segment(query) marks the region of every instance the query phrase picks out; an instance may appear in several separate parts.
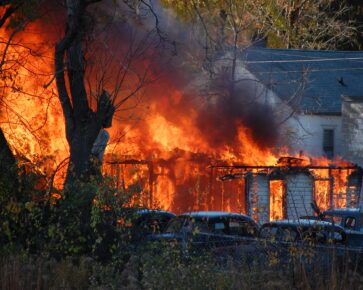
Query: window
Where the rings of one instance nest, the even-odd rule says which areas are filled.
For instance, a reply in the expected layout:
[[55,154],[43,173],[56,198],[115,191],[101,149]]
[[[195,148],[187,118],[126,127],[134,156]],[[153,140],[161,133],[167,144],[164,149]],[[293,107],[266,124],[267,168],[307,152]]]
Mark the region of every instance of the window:
[[330,158],[334,157],[334,129],[324,129],[323,132],[323,151],[326,156],[326,157]]
[[342,220],[342,216],[338,215],[325,215],[324,218],[324,220],[331,222],[338,225],[341,225]]
[[302,237],[302,241],[307,244],[312,245],[318,243],[325,243],[327,240],[326,233],[322,230],[324,229],[318,229],[316,230],[311,228],[307,228],[305,232],[304,230]]
[[229,222],[229,233],[230,235],[247,236],[254,236],[256,231],[256,230],[255,226],[248,222],[249,221],[234,219],[230,219]]
[[197,232],[206,233],[211,233],[211,231],[206,221],[199,220],[195,220],[193,224],[193,233],[199,233]]
[[278,227],[271,226],[267,225],[267,226],[262,227],[260,233],[260,237],[263,238],[268,239],[279,240],[280,238],[279,232],[280,232]]
[[167,233],[175,233],[180,232],[183,225],[184,220],[183,220],[179,218],[176,218],[172,220],[171,221],[168,225],[165,231]]
[[345,221],[345,228],[350,229],[354,229],[355,227],[355,218],[353,217],[347,217]]
[[284,228],[282,234],[282,241],[291,242],[295,241],[298,236],[298,231],[292,228]]

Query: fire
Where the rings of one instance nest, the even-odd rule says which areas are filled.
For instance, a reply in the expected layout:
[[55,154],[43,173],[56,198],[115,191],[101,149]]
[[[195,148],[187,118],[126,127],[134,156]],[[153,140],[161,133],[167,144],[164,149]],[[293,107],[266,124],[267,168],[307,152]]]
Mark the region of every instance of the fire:
[[279,220],[284,218],[285,217],[284,210],[284,184],[283,180],[271,180],[270,183],[270,220]]
[[[50,175],[61,162],[68,157],[68,145],[65,139],[63,116],[61,112],[54,82],[47,85],[53,77],[53,53],[55,41],[54,33],[47,33],[44,29],[44,24],[35,22],[28,26],[27,31],[17,33],[14,38],[10,38],[11,32],[2,27],[0,31],[0,51],[4,51],[9,42],[8,48],[2,69],[3,82],[2,91],[2,100],[1,127],[13,151],[17,155],[25,156],[31,163],[40,164],[39,168],[42,173]],[[62,177],[56,179],[55,183],[61,183]]]
[[[248,214],[248,190],[250,174],[262,174],[266,177],[273,166],[281,170],[285,168],[312,166],[308,171],[314,178],[314,197],[322,210],[332,207],[346,206],[349,175],[355,171],[351,169],[319,168],[333,164],[337,167],[352,165],[341,160],[332,160],[296,154],[293,159],[281,159],[281,156],[290,156],[288,147],[281,147],[276,140],[263,140],[263,130],[274,131],[264,127],[269,126],[268,120],[256,127],[254,120],[249,120],[247,116],[250,112],[240,116],[235,104],[225,110],[220,108],[226,104],[218,103],[214,100],[204,105],[197,93],[190,90],[182,89],[171,81],[144,90],[148,101],[143,104],[144,109],[135,117],[116,119],[113,127],[109,129],[111,141],[106,150],[104,171],[115,178],[115,184],[127,194],[139,196],[132,201],[141,205],[173,211],[177,213],[192,210],[218,210],[238,212]],[[5,97],[1,117],[1,127],[4,131],[13,151],[27,157],[30,161],[35,163],[40,159],[49,160],[40,167],[46,175],[55,170],[70,154],[65,137],[64,121],[53,77],[53,55],[54,45],[57,39],[51,34],[38,33],[44,30],[40,23],[33,23],[28,29],[34,33],[25,32],[19,33],[12,41],[15,45],[9,45],[8,59],[3,69],[14,73],[7,81],[2,93]],[[269,218],[273,220],[285,217],[284,205],[286,194],[284,180],[272,178],[269,182]],[[0,50],[4,50],[9,33],[3,29],[0,34],[5,42],[0,42]],[[221,182],[216,179],[224,175],[229,175],[234,178],[228,182]],[[227,166],[251,166],[256,168],[233,168]],[[62,184],[63,178],[60,174],[56,181],[58,185]],[[227,168],[214,169],[211,165],[223,165]],[[332,193],[341,198],[332,198]],[[255,135],[262,135],[262,140]],[[258,193],[258,187],[253,189]]]

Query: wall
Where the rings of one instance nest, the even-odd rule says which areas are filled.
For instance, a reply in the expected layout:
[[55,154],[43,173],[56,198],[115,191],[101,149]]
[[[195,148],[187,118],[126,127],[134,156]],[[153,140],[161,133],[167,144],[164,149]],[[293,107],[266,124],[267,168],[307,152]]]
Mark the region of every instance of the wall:
[[314,156],[324,156],[323,145],[323,129],[334,129],[334,156],[341,156],[343,152],[342,145],[342,117],[339,115],[306,115],[302,113],[295,112],[271,90],[257,80],[257,78],[246,69],[242,62],[238,65],[237,74],[240,80],[239,85],[246,91],[248,91],[250,96],[254,96],[254,100],[258,102],[270,105],[273,109],[277,124],[282,123],[281,130],[282,144],[289,144],[290,153],[298,153],[302,151]]
[[313,184],[313,180],[312,176],[307,173],[298,173],[296,174],[291,174],[286,177],[286,213],[288,219],[296,219],[302,216],[309,215],[314,215],[310,204],[312,201]]
[[299,115],[299,116],[289,119],[285,128],[285,133],[287,136],[292,149],[296,152],[303,151],[314,156],[324,156],[323,147],[323,129],[334,129],[334,156],[340,156],[343,154],[344,150],[342,146],[343,142],[342,131],[342,116],[318,115]]

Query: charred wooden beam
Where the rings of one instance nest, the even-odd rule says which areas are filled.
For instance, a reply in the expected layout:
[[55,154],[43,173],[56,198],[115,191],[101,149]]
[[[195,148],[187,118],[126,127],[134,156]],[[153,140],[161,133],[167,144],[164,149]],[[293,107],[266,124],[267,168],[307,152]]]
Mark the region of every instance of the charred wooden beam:
[[351,166],[287,166],[289,167],[283,166],[258,166],[238,165],[217,165],[215,166],[211,166],[211,168],[224,169],[230,168],[239,169],[284,169],[288,168],[309,169],[331,169],[342,170],[353,169],[357,169],[361,168],[357,165]]
[[152,163],[152,161],[143,160],[129,159],[130,160],[118,161],[107,161],[106,163],[111,165],[124,164],[137,164],[148,165]]

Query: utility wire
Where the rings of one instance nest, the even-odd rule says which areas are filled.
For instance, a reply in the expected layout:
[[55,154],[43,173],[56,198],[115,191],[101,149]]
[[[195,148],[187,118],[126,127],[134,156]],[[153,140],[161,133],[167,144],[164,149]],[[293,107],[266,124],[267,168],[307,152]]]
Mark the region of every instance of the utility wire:
[[299,70],[281,71],[264,71],[258,72],[260,71],[252,71],[252,70],[249,72],[256,74],[277,74],[296,73],[305,73],[318,72],[337,71],[356,71],[363,70],[363,67],[359,67],[357,68],[341,68],[323,69],[311,69]]
[[310,62],[315,62],[334,61],[340,61],[355,60],[359,60],[363,61],[363,57],[358,57],[354,58],[328,58],[312,59],[286,60],[271,60],[253,61],[243,61],[248,64],[259,63],[288,63],[293,62],[291,63]]

